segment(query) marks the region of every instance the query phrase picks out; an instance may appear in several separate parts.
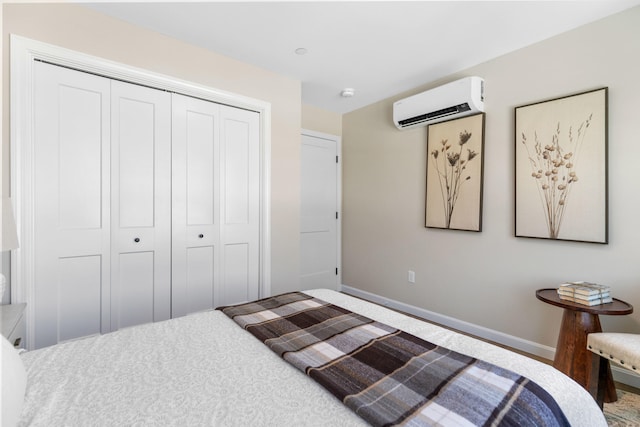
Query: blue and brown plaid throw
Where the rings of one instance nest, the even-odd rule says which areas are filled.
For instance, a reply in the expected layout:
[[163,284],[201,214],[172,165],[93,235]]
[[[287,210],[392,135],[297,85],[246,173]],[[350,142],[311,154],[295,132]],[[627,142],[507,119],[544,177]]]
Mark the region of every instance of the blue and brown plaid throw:
[[537,384],[518,374],[483,361],[435,345],[415,336],[300,292],[293,292],[244,304],[219,308],[229,317],[260,340],[276,353],[319,383],[365,420],[375,426],[405,425],[410,426],[569,426],[568,422],[555,400]]

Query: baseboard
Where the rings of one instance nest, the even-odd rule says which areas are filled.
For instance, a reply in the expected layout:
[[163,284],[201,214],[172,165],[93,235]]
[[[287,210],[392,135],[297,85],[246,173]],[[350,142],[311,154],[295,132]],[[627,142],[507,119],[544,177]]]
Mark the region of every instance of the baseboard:
[[612,363],[611,367],[613,376],[615,381],[631,386],[635,388],[640,389],[640,376],[626,369],[615,366]]
[[[528,353],[549,360],[553,360],[555,353],[555,348],[537,343],[477,325],[391,299],[345,285],[341,285],[341,291],[394,309],[399,310],[424,319],[465,333]],[[640,376],[624,369],[612,365],[612,373],[615,380],[633,387],[640,388]]]

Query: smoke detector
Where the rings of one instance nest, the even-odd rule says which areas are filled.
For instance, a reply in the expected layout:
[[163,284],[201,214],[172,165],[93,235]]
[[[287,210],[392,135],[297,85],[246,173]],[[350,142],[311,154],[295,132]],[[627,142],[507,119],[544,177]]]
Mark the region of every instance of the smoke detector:
[[354,96],[355,94],[355,90],[352,88],[346,88],[341,91],[340,95],[345,98],[349,98]]

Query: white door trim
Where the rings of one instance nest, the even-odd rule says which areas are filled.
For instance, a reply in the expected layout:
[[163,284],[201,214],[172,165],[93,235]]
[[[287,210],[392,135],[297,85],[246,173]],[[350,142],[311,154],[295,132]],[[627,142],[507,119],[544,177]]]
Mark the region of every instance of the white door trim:
[[337,281],[338,288],[342,285],[341,251],[341,241],[342,205],[342,152],[341,137],[336,135],[329,134],[310,130],[302,129],[300,134],[318,138],[325,139],[336,142],[336,150],[338,158],[337,167],[336,185],[337,189],[336,190],[337,203],[336,208],[338,213],[337,230],[336,228],[337,246],[336,250],[337,260],[337,266],[338,270]]
[[11,254],[11,288],[12,302],[26,302],[27,348],[32,347],[34,316],[30,308],[33,297],[34,257],[34,224],[33,220],[34,192],[32,176],[33,172],[33,93],[33,62],[39,60],[134,83],[183,94],[260,113],[260,177],[261,181],[260,196],[260,297],[271,295],[270,217],[271,183],[271,103],[212,88],[67,49],[11,34],[10,58],[11,78],[10,88],[11,136],[11,192],[15,207],[20,247]]

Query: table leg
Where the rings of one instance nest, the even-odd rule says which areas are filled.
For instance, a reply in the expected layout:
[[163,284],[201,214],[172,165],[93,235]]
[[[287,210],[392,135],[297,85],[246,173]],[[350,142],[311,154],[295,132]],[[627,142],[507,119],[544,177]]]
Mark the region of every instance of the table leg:
[[[587,348],[587,334],[594,332],[602,332],[598,315],[573,310],[565,309],[559,334],[553,366],[573,379],[580,384],[588,391],[593,383],[598,381],[597,375],[592,370],[591,352]],[[609,362],[606,360],[603,385],[599,383],[599,387],[604,387],[604,403],[616,402],[617,396]]]

